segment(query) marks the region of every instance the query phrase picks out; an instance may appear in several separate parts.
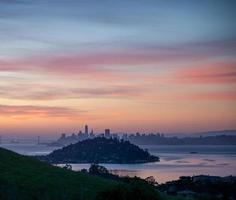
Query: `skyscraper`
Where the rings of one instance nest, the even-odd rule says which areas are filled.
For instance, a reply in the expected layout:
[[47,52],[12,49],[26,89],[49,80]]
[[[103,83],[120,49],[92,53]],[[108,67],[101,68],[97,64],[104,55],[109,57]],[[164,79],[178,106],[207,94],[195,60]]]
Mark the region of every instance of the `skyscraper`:
[[85,125],[85,134],[88,135],[88,125]]
[[106,138],[110,138],[111,137],[110,130],[111,129],[105,129],[105,136]]

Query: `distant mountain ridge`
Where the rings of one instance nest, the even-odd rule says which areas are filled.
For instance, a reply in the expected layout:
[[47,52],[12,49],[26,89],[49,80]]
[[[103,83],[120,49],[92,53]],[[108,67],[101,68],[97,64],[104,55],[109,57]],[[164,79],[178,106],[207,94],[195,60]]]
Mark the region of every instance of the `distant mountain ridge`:
[[109,139],[102,137],[96,137],[98,138],[84,140],[79,142],[62,148],[54,151],[48,155],[44,156],[38,156],[39,159],[50,163],[139,163],[154,162],[159,161],[159,157],[151,155],[146,151],[135,145],[130,143],[129,141],[125,141],[116,139]]
[[228,136],[232,135],[236,135],[236,130],[215,130],[217,131],[212,131],[200,132],[192,134],[192,136],[215,136],[226,135],[230,135]]
[[171,136],[173,137],[168,137],[160,136],[159,134],[139,135],[136,134],[129,137],[129,141],[134,144],[139,145],[236,145],[236,135],[227,135],[221,134],[217,136],[201,136],[203,135],[192,137],[188,136],[182,137],[177,137]]
[[236,136],[236,130],[232,130],[234,129],[230,130],[216,130],[202,131],[198,132],[184,133],[179,132],[171,133],[166,133],[165,136],[170,137],[178,137],[182,138],[183,137],[194,137],[205,136],[203,137],[212,136],[216,136],[225,135],[232,136]]

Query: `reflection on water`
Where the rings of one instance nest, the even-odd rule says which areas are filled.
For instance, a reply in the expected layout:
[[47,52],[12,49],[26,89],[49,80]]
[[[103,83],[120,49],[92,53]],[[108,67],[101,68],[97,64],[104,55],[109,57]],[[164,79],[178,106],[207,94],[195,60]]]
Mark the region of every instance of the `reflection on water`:
[[[143,148],[147,148],[149,152],[160,157],[160,162],[140,164],[101,164],[109,169],[112,173],[123,176],[138,176],[144,178],[150,176],[154,176],[159,183],[168,181],[176,179],[180,176],[189,176],[203,174],[216,175],[221,176],[236,175],[236,146],[198,146],[200,145],[192,146],[169,146],[164,145],[162,146],[142,146]],[[55,147],[49,147],[42,145],[26,144],[28,145],[18,144],[10,144],[8,145],[1,145],[4,147],[25,155],[32,155],[47,154],[55,149]],[[79,170],[83,168],[89,169],[90,164],[72,164],[73,170]],[[197,152],[194,154],[190,154],[190,152]]]

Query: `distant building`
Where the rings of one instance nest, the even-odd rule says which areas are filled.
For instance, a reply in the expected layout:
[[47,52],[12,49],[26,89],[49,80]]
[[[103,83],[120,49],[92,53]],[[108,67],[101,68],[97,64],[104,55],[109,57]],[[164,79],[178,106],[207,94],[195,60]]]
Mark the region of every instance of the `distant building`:
[[64,133],[61,134],[61,139],[65,139],[66,138],[66,134]]
[[105,129],[105,136],[106,138],[110,138],[111,136],[110,129]]
[[161,137],[160,133],[156,133],[156,136],[160,138]]
[[105,137],[104,133],[100,133],[102,134],[98,134],[97,137]]
[[72,132],[71,139],[76,139],[77,138],[74,132],[73,134]]
[[119,141],[119,137],[118,134],[112,134],[112,138],[114,139],[118,139]]
[[90,133],[89,138],[94,138],[95,136],[93,130],[93,128]]
[[128,140],[128,134],[123,134],[122,137],[123,140],[126,141]]
[[140,135],[140,133],[138,131],[136,134],[136,137],[139,137]]
[[87,136],[89,132],[88,128],[88,125],[85,125],[85,133]]

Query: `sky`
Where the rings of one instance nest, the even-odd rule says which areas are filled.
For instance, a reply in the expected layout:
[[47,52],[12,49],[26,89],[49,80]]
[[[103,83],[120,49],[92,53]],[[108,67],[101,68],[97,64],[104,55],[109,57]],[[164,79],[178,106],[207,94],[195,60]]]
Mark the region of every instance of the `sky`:
[[179,132],[188,133],[211,130],[236,129],[236,5],[235,1],[225,0],[182,0],[178,1],[168,0],[99,0],[0,0],[0,134],[53,135],[63,132],[77,132],[86,124],[93,128],[95,132],[102,132],[105,128],[109,128],[114,132]]

